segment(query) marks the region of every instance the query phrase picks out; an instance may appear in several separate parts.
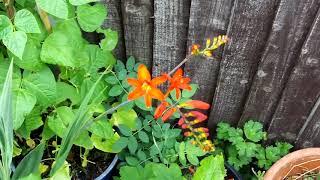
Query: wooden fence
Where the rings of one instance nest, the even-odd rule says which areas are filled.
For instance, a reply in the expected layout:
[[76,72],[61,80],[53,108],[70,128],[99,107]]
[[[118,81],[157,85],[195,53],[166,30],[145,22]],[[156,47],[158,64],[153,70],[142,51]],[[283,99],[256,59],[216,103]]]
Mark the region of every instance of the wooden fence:
[[231,41],[223,48],[215,52],[213,60],[200,58],[189,62],[183,67],[187,74],[196,83],[200,84],[200,89],[196,97],[212,104],[208,126],[212,128],[220,121],[226,121],[234,125],[241,125],[249,119],[258,120],[264,124],[271,140],[286,140],[293,143],[299,148],[320,145],[320,102],[319,98],[320,92],[320,0],[314,0],[120,0],[105,0],[109,14],[104,25],[118,31],[121,39],[115,52],[118,58],[123,59],[129,56],[133,56],[148,65],[154,75],[158,75],[162,72],[167,72],[184,59],[189,50],[190,45],[194,43],[203,44],[206,38],[211,38],[219,34],[227,34]]

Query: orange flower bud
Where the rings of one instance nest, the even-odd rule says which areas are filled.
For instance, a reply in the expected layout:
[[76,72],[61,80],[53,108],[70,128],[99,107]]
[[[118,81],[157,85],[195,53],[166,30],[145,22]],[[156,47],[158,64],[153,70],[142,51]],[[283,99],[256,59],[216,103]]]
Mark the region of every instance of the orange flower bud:
[[197,55],[199,52],[200,45],[198,44],[194,44],[193,46],[192,44],[191,53],[193,55]]
[[165,101],[163,101],[156,109],[154,114],[154,118],[157,119],[160,117],[161,117],[161,116],[166,109],[168,105],[169,107],[169,103]]
[[187,107],[191,108],[200,109],[206,110],[210,108],[210,105],[208,103],[198,100],[192,100],[188,101],[180,105],[182,107]]
[[185,132],[184,135],[185,137],[189,137],[193,135],[193,133],[191,132]]
[[181,117],[178,122],[179,127],[180,126],[184,124],[185,122],[185,118],[183,117]]
[[182,124],[181,128],[184,129],[191,127],[190,126],[186,124]]
[[190,112],[186,114],[185,113],[186,117],[194,117],[197,119],[195,120],[199,120],[199,122],[201,122],[207,119],[207,116],[202,113],[198,111],[192,111]]
[[176,111],[176,108],[170,108],[167,112],[166,111],[162,117],[163,122],[167,121]]
[[210,131],[208,130],[210,129],[201,127],[199,128],[194,129],[195,132],[205,132],[206,133]]

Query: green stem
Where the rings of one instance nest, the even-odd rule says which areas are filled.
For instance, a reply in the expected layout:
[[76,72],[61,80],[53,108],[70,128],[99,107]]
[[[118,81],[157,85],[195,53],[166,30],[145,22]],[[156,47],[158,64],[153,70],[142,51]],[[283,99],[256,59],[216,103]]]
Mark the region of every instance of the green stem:
[[191,59],[192,55],[188,55],[184,60],[180,62],[177,66],[168,73],[168,75],[171,75],[172,74],[177,70],[184,64],[189,60]]

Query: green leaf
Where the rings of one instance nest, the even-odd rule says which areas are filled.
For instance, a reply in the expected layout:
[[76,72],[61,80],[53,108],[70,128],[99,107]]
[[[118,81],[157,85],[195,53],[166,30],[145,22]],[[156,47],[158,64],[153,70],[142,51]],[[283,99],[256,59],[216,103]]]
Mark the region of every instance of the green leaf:
[[23,59],[22,58],[27,41],[27,36],[25,32],[21,31],[16,31],[14,32],[9,34],[3,38],[3,43],[8,49],[9,50],[16,56],[21,59]]
[[87,64],[88,60],[88,54],[85,49],[85,42],[81,36],[81,32],[78,26],[74,20],[66,20],[59,24],[54,28],[54,32],[49,35],[44,42],[42,48],[40,56],[42,61],[46,63],[75,68],[75,67],[79,67],[82,65]]
[[58,104],[68,99],[71,100],[72,104],[75,105],[79,104],[81,100],[80,94],[79,93],[74,86],[68,84],[64,82],[57,82],[56,87],[57,91],[56,102],[54,103]]
[[131,109],[129,110],[125,110],[119,109],[118,111],[112,114],[111,122],[115,125],[117,125],[117,126],[121,124],[125,125],[133,130],[137,127],[136,126],[137,115],[135,111]]
[[75,6],[77,6],[90,3],[93,2],[98,2],[101,0],[69,0],[69,3]]
[[[112,135],[107,137],[102,137],[92,133],[91,140],[96,148],[104,152],[115,153],[117,153],[121,151],[126,145],[127,142],[122,142],[126,140],[121,139],[117,133],[116,133]],[[125,146],[124,145],[125,143]]]
[[128,141],[129,141],[127,137],[121,137],[113,144],[112,149],[113,152],[119,152],[123,149],[128,145]]
[[149,138],[147,134],[148,133],[146,133],[142,130],[138,132],[138,136],[141,141],[145,143],[149,143]]
[[24,157],[17,167],[13,174],[12,179],[19,179],[33,173],[37,173],[39,169],[39,167],[43,154],[45,147],[45,143],[41,143],[34,149]]
[[218,155],[214,156],[212,155],[203,159],[200,163],[200,165],[195,173],[193,177],[194,180],[223,180],[226,175],[226,171],[224,167],[224,160],[222,155]]
[[110,90],[108,94],[110,96],[119,96],[123,91],[122,87],[120,85],[116,85],[114,86],[110,89]]
[[39,72],[27,73],[24,77],[22,84],[23,82],[23,87],[34,94],[35,95],[37,99],[37,103],[45,107],[49,106],[53,103],[55,102],[56,94],[56,82],[54,76],[52,72],[48,67],[43,67],[45,68],[40,69]]
[[121,71],[117,72],[117,76],[119,80],[124,80],[127,76],[127,70],[123,69]]
[[66,0],[56,0],[52,1],[44,0],[36,0],[37,6],[52,15],[62,19],[67,19],[69,15],[69,13],[68,4]]
[[69,180],[71,179],[69,166],[71,165],[69,163],[65,161],[64,165],[54,174],[55,175],[51,177],[50,180]]
[[18,30],[24,31],[26,33],[39,33],[41,32],[36,19],[32,13],[29,10],[25,9],[21,9],[23,10],[19,10],[15,15],[14,19],[14,23]]
[[41,114],[41,108],[38,106],[37,106],[32,109],[32,111],[26,117],[22,125],[17,131],[20,135],[26,139],[29,139],[30,137],[31,131],[32,131],[38,128],[43,125]]
[[183,90],[182,93],[182,97],[185,98],[189,98],[193,96],[196,92],[199,87],[197,84],[190,84],[190,85],[192,89],[190,90]]
[[263,132],[263,125],[261,123],[250,120],[251,121],[246,122],[244,126],[244,133],[246,137],[250,140],[254,142],[258,142],[266,138],[266,132]]
[[186,163],[185,150],[185,143],[183,142],[182,141],[179,145],[179,152],[178,150],[179,159],[180,163],[184,166],[186,166],[187,161]]
[[124,125],[120,124],[118,127],[122,135],[127,136],[131,136],[132,134],[132,132],[130,128]]
[[106,82],[113,85],[118,83],[118,81],[116,77],[112,75],[105,78],[105,80]]
[[13,131],[12,100],[12,81],[13,67],[13,63],[11,62],[9,67],[7,71],[5,82],[2,91],[0,98],[0,135],[1,139],[0,144],[1,159],[0,164],[1,165],[0,172],[0,176],[4,179],[10,179],[11,165],[13,153]]
[[130,156],[126,156],[125,159],[128,164],[132,166],[137,166],[139,163],[138,159],[134,157]]
[[145,158],[147,158],[145,153],[140,149],[139,149],[137,153],[137,158],[138,156],[139,160],[143,161],[147,159]]
[[13,102],[13,109],[14,115],[13,124],[14,130],[18,130],[16,129],[20,128],[24,121],[26,116],[31,112],[36,103],[36,97],[31,93],[23,89],[19,89],[14,91]]
[[28,38],[23,54],[22,59],[19,58],[15,56],[9,51],[8,52],[10,58],[14,58],[14,63],[21,68],[24,69],[31,71],[39,71],[39,69],[41,69],[45,66],[43,62],[42,64],[40,57],[41,47],[40,43],[37,42],[28,36]]
[[100,69],[101,68],[110,66],[114,65],[116,61],[115,58],[110,51],[103,51],[98,45],[94,45],[90,44],[91,45],[86,45],[86,50],[88,54],[89,60],[89,61],[86,65],[86,69],[88,73],[92,74],[96,74]]
[[88,4],[84,4],[77,7],[77,19],[81,28],[85,31],[88,32],[92,32],[99,28],[103,23],[107,15],[107,11],[105,7],[101,4],[96,4],[92,6]]
[[7,36],[7,35],[12,33],[13,31],[13,26],[10,19],[6,16],[4,15],[0,15],[0,40]]
[[105,119],[100,119],[102,120],[96,121],[92,124],[88,130],[92,133],[103,138],[109,139],[107,138],[112,138],[114,134],[114,129],[113,131],[112,125],[109,121]]
[[104,50],[112,51],[117,46],[118,40],[118,34],[117,32],[110,29],[102,30],[103,29],[98,29],[97,32],[100,33],[104,33],[105,37],[100,43],[100,47]]
[[126,63],[126,67],[128,71],[133,71],[134,69],[135,64],[135,60],[133,56],[130,56],[127,61]]
[[129,137],[128,148],[131,154],[135,154],[135,150],[136,151],[138,147],[138,143],[136,138],[133,136],[131,136]]

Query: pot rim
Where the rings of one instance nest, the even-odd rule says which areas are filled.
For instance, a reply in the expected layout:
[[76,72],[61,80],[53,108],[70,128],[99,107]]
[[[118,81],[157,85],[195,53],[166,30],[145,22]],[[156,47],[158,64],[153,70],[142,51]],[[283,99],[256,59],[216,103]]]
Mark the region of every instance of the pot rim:
[[[303,149],[292,152],[283,157],[274,164],[271,167],[266,173],[264,177],[265,180],[272,180],[275,178],[281,179],[277,177],[281,171],[288,167],[293,166],[294,166],[297,164],[302,164],[300,163],[296,163],[300,160],[302,160],[305,158],[311,158],[309,159],[315,158],[319,160],[320,162],[320,148],[305,148],[307,149]],[[290,174],[289,173],[291,170],[286,173],[286,174]]]
[[106,170],[96,178],[94,179],[97,180],[101,180],[107,176],[114,168],[117,162],[118,162],[118,158],[117,154],[116,154],[112,161]]

